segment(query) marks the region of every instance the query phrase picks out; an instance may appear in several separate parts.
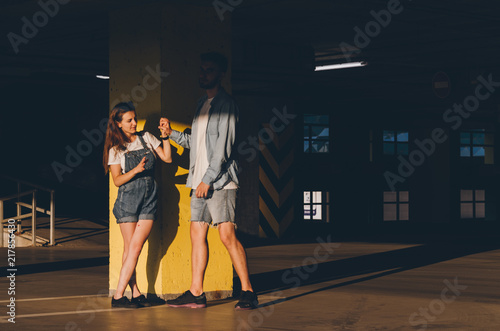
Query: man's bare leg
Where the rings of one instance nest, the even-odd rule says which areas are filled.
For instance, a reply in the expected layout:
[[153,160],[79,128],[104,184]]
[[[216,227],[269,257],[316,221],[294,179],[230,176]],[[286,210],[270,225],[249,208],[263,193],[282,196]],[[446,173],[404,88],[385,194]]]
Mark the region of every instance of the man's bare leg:
[[246,253],[242,245],[236,236],[234,223],[229,222],[225,222],[218,225],[219,233],[222,242],[228,251],[230,255],[234,268],[240,279],[242,291],[253,291],[250,281],[249,276]]
[[190,290],[194,296],[200,296],[203,292],[203,282],[208,260],[208,251],[207,234],[209,225],[204,222],[191,222],[190,228],[192,252],[192,259],[191,263],[192,271],[192,280]]

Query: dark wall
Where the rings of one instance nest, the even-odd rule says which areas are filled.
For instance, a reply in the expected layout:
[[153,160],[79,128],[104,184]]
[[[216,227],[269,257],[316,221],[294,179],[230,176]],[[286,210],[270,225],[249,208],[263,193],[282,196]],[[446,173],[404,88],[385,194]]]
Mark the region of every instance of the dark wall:
[[[93,77],[48,75],[39,75],[22,79],[14,78],[2,86],[3,101],[2,122],[0,137],[2,142],[1,173],[24,180],[56,189],[56,206],[58,215],[67,214],[76,215],[89,214],[107,218],[108,209],[107,188],[108,183],[101,164],[103,144],[99,123],[108,115],[108,82]],[[84,134],[84,130],[93,134],[89,136]]]

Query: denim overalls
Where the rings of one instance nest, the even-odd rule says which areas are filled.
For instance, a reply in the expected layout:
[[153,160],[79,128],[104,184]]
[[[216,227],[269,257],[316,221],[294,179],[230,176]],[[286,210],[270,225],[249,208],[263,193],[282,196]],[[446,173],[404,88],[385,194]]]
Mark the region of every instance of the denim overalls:
[[144,148],[134,151],[129,151],[124,154],[125,160],[125,174],[136,167],[144,157],[146,157],[145,170],[137,175],[130,181],[120,186],[118,190],[118,195],[113,209],[113,213],[118,223],[133,222],[140,220],[154,220],[156,215],[157,205],[157,184],[154,178],[154,171],[155,157],[153,153],[147,146],[142,136],[138,134],[137,136]]

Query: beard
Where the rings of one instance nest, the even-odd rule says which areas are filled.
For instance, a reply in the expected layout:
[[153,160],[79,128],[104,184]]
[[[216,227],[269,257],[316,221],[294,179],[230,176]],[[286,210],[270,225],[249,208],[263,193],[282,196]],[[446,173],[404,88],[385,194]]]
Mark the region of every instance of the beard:
[[199,87],[203,89],[211,89],[217,86],[219,82],[217,81],[219,80],[214,80],[212,81],[207,81],[205,82],[199,81]]

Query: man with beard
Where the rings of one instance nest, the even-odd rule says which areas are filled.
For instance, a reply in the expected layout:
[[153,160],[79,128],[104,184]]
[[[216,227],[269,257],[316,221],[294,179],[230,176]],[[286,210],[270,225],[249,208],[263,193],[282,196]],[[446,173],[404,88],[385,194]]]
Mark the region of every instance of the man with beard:
[[241,281],[241,296],[239,302],[235,305],[236,309],[255,309],[259,301],[250,284],[245,250],[237,238],[235,232],[235,215],[236,197],[239,183],[238,176],[238,165],[235,159],[236,150],[234,145],[238,120],[238,108],[234,100],[220,84],[227,70],[228,64],[227,58],[218,52],[202,53],[199,80],[199,86],[207,92],[199,101],[192,125],[192,134],[171,130],[168,120],[166,121],[167,133],[177,144],[190,149],[190,159],[189,172],[186,186],[191,188],[191,218],[190,231],[192,250],[192,280],[190,289],[176,299],[168,300],[167,304],[172,307],[180,307],[201,308],[206,307],[206,298],[203,289],[203,282],[208,260],[207,232],[210,224],[218,227],[220,238],[230,255],[234,267]]

